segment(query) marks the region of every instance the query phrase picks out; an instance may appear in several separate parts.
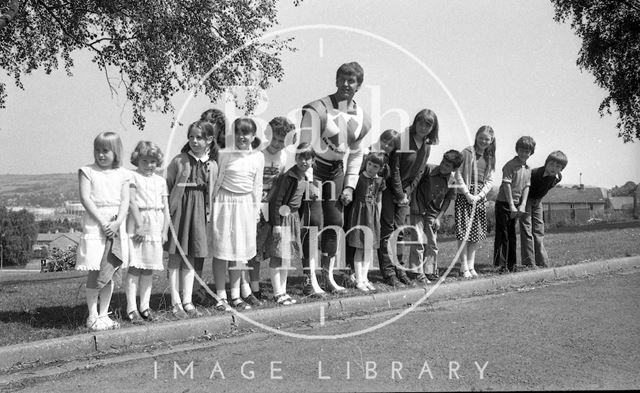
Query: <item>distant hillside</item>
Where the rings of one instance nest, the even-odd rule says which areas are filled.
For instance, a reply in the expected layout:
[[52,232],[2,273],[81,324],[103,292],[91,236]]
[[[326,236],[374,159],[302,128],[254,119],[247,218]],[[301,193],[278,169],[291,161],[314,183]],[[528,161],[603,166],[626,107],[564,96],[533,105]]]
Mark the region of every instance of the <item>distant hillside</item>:
[[11,206],[54,207],[61,207],[66,200],[79,200],[77,174],[73,173],[66,174],[21,175],[0,175],[0,205]]

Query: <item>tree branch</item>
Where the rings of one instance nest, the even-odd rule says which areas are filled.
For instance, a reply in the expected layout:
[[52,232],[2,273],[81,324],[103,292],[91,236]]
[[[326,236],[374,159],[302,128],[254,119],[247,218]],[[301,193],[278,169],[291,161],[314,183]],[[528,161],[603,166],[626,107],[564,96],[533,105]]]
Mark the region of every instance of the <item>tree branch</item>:
[[91,46],[103,41],[115,41],[119,42],[130,41],[138,39],[138,37],[134,36],[133,37],[123,38],[119,38],[115,39],[110,37],[103,37],[96,40],[92,42],[86,44],[86,45]]
[[621,2],[637,12],[640,12],[640,3],[636,0],[624,0]]
[[6,26],[13,20],[18,12],[19,8],[19,0],[12,0],[9,4],[8,2],[6,13],[0,14],[0,29],[4,28]]
[[53,11],[54,8],[50,7],[45,3],[41,0],[37,0],[37,3],[41,5],[53,19],[60,28],[64,34],[70,38],[78,44],[82,46],[85,46],[93,50],[102,56],[102,51],[90,44],[81,40],[77,37],[69,32],[67,30],[64,25],[55,14]]

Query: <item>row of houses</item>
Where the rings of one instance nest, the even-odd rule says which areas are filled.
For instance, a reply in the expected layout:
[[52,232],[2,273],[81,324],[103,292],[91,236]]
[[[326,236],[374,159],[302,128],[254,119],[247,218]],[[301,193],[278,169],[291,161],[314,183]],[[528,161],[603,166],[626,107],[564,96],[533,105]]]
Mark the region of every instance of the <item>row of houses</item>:
[[[578,225],[600,220],[640,218],[640,186],[636,187],[634,195],[628,196],[611,196],[610,191],[605,188],[597,187],[586,187],[581,185],[572,187],[555,187],[549,191],[542,201],[544,212],[544,220],[547,225]],[[492,207],[498,192],[498,187],[494,187],[487,197],[489,201],[489,211],[493,211]],[[451,204],[445,215],[453,217],[455,207]]]
[[39,233],[37,236],[36,242],[33,247],[33,250],[46,256],[49,250],[56,248],[63,250],[66,250],[79,244],[81,232],[75,231],[72,228],[69,232]]
[[640,218],[640,186],[636,187],[633,195],[627,196],[612,196],[608,189],[597,187],[585,187],[582,185],[570,188],[558,187],[551,189],[542,201],[544,208],[544,217],[547,224],[563,222],[580,224],[589,222],[593,220],[629,218]]

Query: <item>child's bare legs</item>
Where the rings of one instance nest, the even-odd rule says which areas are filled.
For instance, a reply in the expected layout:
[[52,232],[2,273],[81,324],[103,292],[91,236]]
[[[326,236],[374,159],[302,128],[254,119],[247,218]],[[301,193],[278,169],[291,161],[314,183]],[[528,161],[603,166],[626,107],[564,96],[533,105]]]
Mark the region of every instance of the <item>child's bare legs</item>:
[[329,288],[330,288],[332,292],[339,292],[347,290],[335,282],[334,275],[333,273],[335,268],[336,262],[336,255],[330,257],[328,256],[323,256],[323,267],[328,266],[326,273],[329,284]]
[[469,271],[472,277],[478,277],[478,275],[476,271],[475,270],[475,257],[478,246],[478,242],[469,242],[467,243],[466,256],[467,258]]
[[308,295],[323,295],[325,292],[320,286],[317,280],[316,270],[318,265],[316,260],[312,255],[308,258],[303,258],[303,272],[306,276],[305,286],[303,289],[303,294]]
[[[193,258],[192,265],[194,269],[194,273],[198,275],[198,276],[202,278],[203,274],[204,264],[204,258]],[[202,288],[200,282],[194,279],[193,288],[192,292],[194,293],[198,293]]]
[[284,263],[282,258],[272,256],[270,259],[270,274],[273,290],[275,300],[278,304],[287,306],[296,303],[296,300],[292,299],[286,292],[287,286],[288,271],[290,267],[289,263]]
[[144,313],[150,309],[150,301],[152,286],[153,275],[153,271],[149,269],[143,269],[140,276],[139,280],[140,302],[140,310]]
[[118,328],[119,324],[108,317],[108,311],[112,295],[114,284],[113,280],[110,280],[101,290],[97,289],[97,282],[99,271],[90,271],[87,278],[86,291],[87,304],[89,312],[89,316],[85,325],[93,330],[103,330],[107,329]]
[[183,308],[179,290],[180,288],[182,264],[182,257],[178,254],[170,254],[169,257],[168,272],[172,305],[173,307],[172,312],[174,316],[180,319],[184,319],[188,317]]
[[107,317],[114,286],[113,280],[110,280],[99,292],[99,317]]
[[[469,247],[472,243],[461,241],[463,240],[458,240],[457,245],[458,243],[458,248],[463,247],[460,255],[461,261],[460,259],[461,268],[460,270],[463,274],[464,279],[473,277],[469,271],[468,260],[468,253]],[[475,256],[475,250],[474,253]]]
[[[285,291],[282,290],[282,285],[281,274],[282,270],[277,267],[270,267],[270,275],[273,291],[273,295],[275,299],[282,295]],[[272,256],[272,260],[274,259]]]
[[356,288],[364,292],[368,292],[369,290],[366,284],[366,271],[362,271],[365,269],[364,264],[364,249],[360,248],[356,248],[354,256],[354,264],[356,279]]
[[184,265],[181,267],[180,276],[182,287],[182,304],[186,312],[195,308],[192,303],[193,285],[194,285],[195,271],[193,267],[194,257],[186,257],[191,265],[190,268]]
[[115,321],[108,317],[108,313],[114,286],[113,280],[110,280],[103,288],[99,290],[99,318],[105,329],[116,329],[120,327],[119,323]]
[[205,307],[209,307],[216,303],[212,299],[207,290],[202,285],[199,280],[196,279],[196,275],[202,280],[204,281],[203,272],[204,268],[204,264],[205,258],[193,258],[194,276],[193,288],[192,293],[193,301],[197,304]]
[[[137,311],[138,309],[136,298],[138,290],[138,285],[140,277],[140,270],[134,267],[129,267],[126,278],[126,287],[127,309],[127,317],[133,312]],[[131,319],[131,317],[128,318]]]
[[[242,300],[241,296],[241,291],[240,287],[243,274],[246,267],[246,262],[242,261],[229,261],[230,294],[231,298],[231,305],[239,309],[244,310],[252,308]],[[245,280],[245,286],[248,287],[248,285]]]
[[[244,270],[241,270],[240,290],[240,294],[243,299],[247,298],[252,295],[252,290],[249,281],[250,281],[249,274]],[[248,268],[247,267],[246,263],[242,262],[242,266],[243,264],[245,269]]]
[[97,278],[99,273],[98,271],[90,271],[87,277],[86,288],[86,299],[89,313],[89,317],[87,320],[87,325],[91,324],[91,323],[96,321],[98,317],[98,301],[99,291],[96,287],[97,282]]
[[[251,269],[248,274],[250,283],[251,292],[254,294],[260,294],[260,289],[259,285],[260,277],[260,267],[261,261],[257,256],[248,261],[248,267]],[[261,297],[257,296],[259,298]]]
[[283,266],[280,273],[280,286],[285,293],[287,292],[287,284],[289,268],[291,266]]
[[179,292],[178,287],[179,289],[179,284],[180,268],[169,268],[168,275],[169,275],[169,279],[171,298],[171,302],[174,307],[179,306],[181,307],[181,301]]
[[169,267],[168,271],[170,288],[171,298],[172,303],[174,310],[177,308],[182,308],[182,302],[180,296],[179,290],[180,286],[180,274],[182,258],[179,254],[169,254]]
[[215,285],[216,289],[216,294],[219,300],[226,302],[227,299],[226,288],[227,261],[213,258],[212,265],[213,272]]

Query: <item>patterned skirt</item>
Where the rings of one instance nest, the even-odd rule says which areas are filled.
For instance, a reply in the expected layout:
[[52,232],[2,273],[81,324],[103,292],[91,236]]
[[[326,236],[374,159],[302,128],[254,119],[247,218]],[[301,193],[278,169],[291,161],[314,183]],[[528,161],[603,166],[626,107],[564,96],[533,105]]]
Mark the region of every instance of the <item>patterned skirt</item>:
[[[457,194],[455,202],[455,220],[456,236],[458,240],[466,240],[469,242],[476,243],[485,239],[487,234],[486,205],[486,198],[480,199],[475,206],[475,211],[473,211],[473,205],[468,202],[463,194]],[[474,184],[469,186],[471,194],[476,195]],[[478,189],[482,189],[482,185],[478,185]],[[467,230],[468,231],[468,238],[467,239]]]

